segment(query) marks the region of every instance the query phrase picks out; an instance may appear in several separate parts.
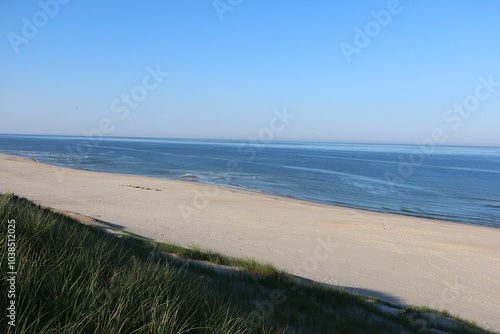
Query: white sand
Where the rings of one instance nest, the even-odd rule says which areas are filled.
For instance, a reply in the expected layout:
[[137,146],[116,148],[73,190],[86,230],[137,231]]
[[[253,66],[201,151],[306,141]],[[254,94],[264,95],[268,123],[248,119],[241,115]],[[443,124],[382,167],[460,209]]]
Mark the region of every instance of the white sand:
[[[489,228],[323,205],[224,188],[218,188],[187,182],[65,169],[38,163],[29,159],[0,155],[0,193],[12,192],[42,205],[78,213],[121,226],[128,231],[159,240],[218,251],[231,256],[250,257],[273,264],[286,271],[319,281],[352,288],[361,293],[377,296],[397,304],[423,305],[447,310],[500,333],[500,229]],[[188,221],[184,218],[181,208],[192,211]]]

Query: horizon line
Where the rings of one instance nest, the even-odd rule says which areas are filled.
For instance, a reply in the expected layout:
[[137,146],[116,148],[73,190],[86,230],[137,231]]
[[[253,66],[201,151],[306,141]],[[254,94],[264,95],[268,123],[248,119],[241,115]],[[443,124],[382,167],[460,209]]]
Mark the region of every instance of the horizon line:
[[[206,138],[200,137],[196,138],[192,137],[167,137],[145,136],[116,136],[104,135],[98,140],[121,139],[150,139],[173,140],[200,141],[204,140],[221,141],[235,141],[266,144],[279,143],[306,143],[325,144],[348,145],[379,145],[410,146],[423,146],[416,143],[392,142],[380,142],[376,141],[370,142],[358,141],[360,142],[344,141],[304,140],[294,140],[290,139],[278,140],[256,140],[236,138]],[[90,138],[89,136],[79,135],[51,134],[33,134],[11,133],[0,133],[1,136],[20,136],[43,137],[57,137],[86,138]],[[500,148],[500,145],[488,144],[442,144],[434,143],[433,146],[440,147],[475,147],[479,148],[483,147],[488,148]]]

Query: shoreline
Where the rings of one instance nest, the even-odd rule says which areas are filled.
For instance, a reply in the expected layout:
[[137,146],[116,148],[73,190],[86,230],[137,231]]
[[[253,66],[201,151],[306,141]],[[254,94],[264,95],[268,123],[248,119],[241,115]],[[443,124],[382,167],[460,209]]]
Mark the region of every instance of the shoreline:
[[275,194],[258,189],[254,190],[245,188],[227,185],[220,185],[207,183],[189,178],[182,179],[168,178],[163,178],[151,176],[134,174],[108,172],[104,171],[96,171],[88,169],[68,167],[42,162],[35,158],[18,155],[0,153],[0,157],[4,156],[24,159],[59,169],[63,169],[105,174],[119,176],[125,176],[136,177],[177,182],[197,184],[198,185],[222,189],[227,189],[239,191],[246,193],[280,198],[284,200],[289,200],[309,203],[313,205],[342,208],[350,210],[356,210],[365,211],[371,213],[376,213],[424,219],[436,221],[445,224],[455,224],[482,227],[496,229],[500,229],[500,224],[499,226],[449,219],[414,214],[410,213],[385,211],[352,206],[346,204],[336,203],[330,203],[300,198],[282,194],[275,193]]
[[498,272],[500,272],[500,228],[388,213],[384,213],[305,201],[286,197],[186,181],[97,172],[66,168],[40,163],[23,157],[0,154],[0,193],[11,192],[47,207],[73,212],[112,224],[118,228],[160,241],[213,250],[234,257],[251,257],[263,262],[269,262],[286,271],[316,281],[345,287],[349,290],[377,297],[399,305],[421,305],[448,310],[493,331],[500,331],[500,297]]

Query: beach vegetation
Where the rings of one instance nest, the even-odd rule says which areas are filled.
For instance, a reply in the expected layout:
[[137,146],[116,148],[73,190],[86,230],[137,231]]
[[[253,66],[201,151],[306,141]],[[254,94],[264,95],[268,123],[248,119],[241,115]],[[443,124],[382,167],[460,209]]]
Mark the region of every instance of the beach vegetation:
[[[0,333],[7,333],[222,333],[433,333],[437,330],[452,333],[488,333],[475,324],[443,312],[426,308],[402,308],[374,298],[350,293],[342,289],[307,281],[282,271],[269,264],[263,264],[251,259],[238,259],[211,251],[162,243],[121,231],[110,231],[108,227],[85,225],[71,218],[11,194],[0,195],[0,220],[4,223],[1,228],[0,249],[7,249],[7,222],[15,220],[15,269],[16,273],[15,296],[15,320],[9,323],[3,314],[0,318]],[[2,268],[0,289],[3,302],[9,288],[5,268]],[[2,251],[2,264],[6,263],[7,252]]]

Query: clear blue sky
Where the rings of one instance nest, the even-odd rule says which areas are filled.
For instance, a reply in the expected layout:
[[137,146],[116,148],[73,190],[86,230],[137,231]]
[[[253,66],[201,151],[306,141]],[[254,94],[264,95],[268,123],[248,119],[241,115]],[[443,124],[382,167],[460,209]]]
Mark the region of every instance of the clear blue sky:
[[[434,129],[441,128],[448,138],[442,144],[500,145],[500,86],[493,87],[493,92],[471,107],[470,117],[465,118],[452,111],[446,113],[454,104],[473,103],[480,76],[500,82],[500,1],[402,0],[395,7],[388,1],[298,1],[230,0],[120,1],[74,0],[58,5],[57,13],[45,14],[40,3],[53,4],[44,10],[55,12],[54,0],[30,1],[0,0],[0,133],[49,134],[81,135],[83,130],[97,129],[102,119],[110,118],[113,128],[107,135],[120,136],[245,139],[268,126],[273,117],[273,109],[286,109],[297,116],[286,129],[274,135],[276,139],[346,142],[372,142],[411,143],[431,137]],[[124,94],[128,94],[148,76],[147,66],[153,69],[157,67],[170,74],[122,119],[113,111],[112,104]],[[341,45],[356,47],[356,26],[364,33],[367,26],[372,29],[369,45],[359,44],[348,63]],[[392,10],[390,22],[376,23],[371,11]],[[31,24],[40,26],[35,34],[28,29]]]

